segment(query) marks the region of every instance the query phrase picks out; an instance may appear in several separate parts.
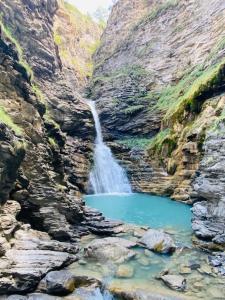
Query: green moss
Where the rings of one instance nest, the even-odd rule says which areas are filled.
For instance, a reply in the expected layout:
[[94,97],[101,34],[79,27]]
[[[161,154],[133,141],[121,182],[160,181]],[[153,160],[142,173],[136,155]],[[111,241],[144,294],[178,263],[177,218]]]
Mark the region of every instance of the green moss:
[[151,140],[148,138],[129,138],[131,139],[116,140],[115,142],[119,143],[120,144],[132,149],[132,148],[147,149],[149,145]]
[[225,65],[225,59],[223,61],[214,66],[210,67],[202,73],[202,75],[198,77],[188,89],[183,96],[178,99],[179,100],[177,105],[173,111],[169,110],[166,115],[166,119],[170,119],[172,116],[172,119],[179,119],[183,112],[186,111],[194,113],[199,113],[202,103],[201,99],[203,95],[207,95],[207,93],[211,93],[220,83],[224,78],[224,74],[223,76]]
[[53,117],[47,105],[46,107],[46,112],[44,116],[44,118],[47,122],[51,123],[54,127],[60,129],[60,128],[59,124],[55,122]]
[[127,115],[132,115],[138,112],[139,112],[145,108],[145,106],[143,105],[134,105],[136,106],[131,106],[122,111]]
[[57,46],[60,46],[62,43],[62,38],[60,34],[56,32],[54,32],[54,41]]
[[33,77],[33,72],[31,68],[27,62],[25,61],[24,57],[23,50],[19,43],[15,38],[12,33],[10,29],[3,24],[2,20],[0,20],[0,26],[2,31],[6,38],[10,40],[10,42],[14,44],[16,48],[18,53],[19,61],[20,65],[22,65],[26,71],[28,75],[32,82],[34,75]]
[[15,124],[11,118],[6,112],[3,107],[0,106],[0,122],[4,123],[6,125],[13,130],[16,134],[21,135],[22,135],[22,130],[19,126]]
[[54,138],[50,137],[48,138],[50,145],[54,148],[56,148],[58,146],[57,142]]
[[177,145],[177,136],[172,133],[171,129],[167,129],[160,131],[156,136],[151,139],[149,144],[148,149],[149,151],[159,155],[163,154],[162,153],[163,149],[167,150],[166,151],[165,155],[167,156],[171,156],[172,151],[173,152]]
[[45,98],[42,92],[38,86],[33,83],[31,87],[32,87],[32,90],[35,94],[41,103],[42,102],[44,104],[46,104]]

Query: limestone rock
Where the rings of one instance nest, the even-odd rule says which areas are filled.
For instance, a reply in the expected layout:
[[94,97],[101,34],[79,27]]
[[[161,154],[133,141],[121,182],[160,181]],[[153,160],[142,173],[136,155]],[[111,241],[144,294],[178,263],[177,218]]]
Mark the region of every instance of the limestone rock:
[[120,240],[112,238],[108,239],[104,239],[94,240],[85,247],[85,257],[90,259],[94,259],[98,261],[111,261],[115,263],[121,263],[134,257],[137,253],[132,250],[130,250],[123,245],[130,246],[134,244],[134,243],[125,240],[124,242],[122,241],[120,245],[118,242]]
[[175,251],[176,247],[172,238],[167,234],[162,231],[151,229],[149,229],[140,240],[139,242],[150,250],[152,250],[159,253],[171,253]]
[[174,290],[183,291],[186,289],[186,279],[183,277],[179,275],[171,275],[167,274],[169,275],[163,275],[161,278],[164,283],[169,287]]

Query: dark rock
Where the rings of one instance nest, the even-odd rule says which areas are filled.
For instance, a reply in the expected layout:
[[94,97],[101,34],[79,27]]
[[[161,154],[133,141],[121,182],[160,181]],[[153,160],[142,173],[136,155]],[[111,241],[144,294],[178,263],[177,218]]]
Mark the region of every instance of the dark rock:
[[49,273],[48,273],[45,278],[41,280],[37,289],[48,294],[55,295],[59,295],[64,296],[62,295],[67,295],[73,292],[75,288],[75,281],[73,275],[67,271],[53,271]]

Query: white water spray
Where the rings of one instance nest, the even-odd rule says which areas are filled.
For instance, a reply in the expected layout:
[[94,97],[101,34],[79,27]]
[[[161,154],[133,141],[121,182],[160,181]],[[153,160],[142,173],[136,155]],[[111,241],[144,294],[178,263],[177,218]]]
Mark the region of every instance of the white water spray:
[[90,183],[95,194],[109,193],[130,193],[132,192],[130,184],[127,176],[125,171],[117,162],[113,156],[110,148],[105,145],[103,140],[100,121],[96,109],[94,101],[87,101],[91,109],[95,123],[95,126],[97,135],[95,143],[94,163],[94,167],[90,175]]

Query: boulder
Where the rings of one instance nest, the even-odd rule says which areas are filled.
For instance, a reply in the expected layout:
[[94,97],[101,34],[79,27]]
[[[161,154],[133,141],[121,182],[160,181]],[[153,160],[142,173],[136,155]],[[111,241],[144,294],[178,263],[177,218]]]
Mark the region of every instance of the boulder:
[[93,259],[99,261],[111,261],[115,263],[122,263],[125,261],[130,259],[136,255],[136,252],[127,248],[136,244],[134,243],[126,240],[114,238],[106,238],[104,239],[98,239],[93,241],[86,246],[84,250],[84,255],[86,258]]
[[164,253],[171,253],[175,251],[176,247],[174,242],[172,238],[167,234],[162,231],[153,229],[149,229],[139,241],[141,245],[143,245],[150,250],[160,253],[166,254]]
[[48,273],[45,278],[41,280],[37,289],[48,294],[55,295],[67,295],[73,292],[75,288],[75,280],[73,276],[70,272],[66,271],[53,271],[49,273]]
[[172,275],[169,274],[161,276],[162,281],[170,288],[174,290],[180,291],[184,291],[186,288],[186,280],[183,276],[177,275]]

